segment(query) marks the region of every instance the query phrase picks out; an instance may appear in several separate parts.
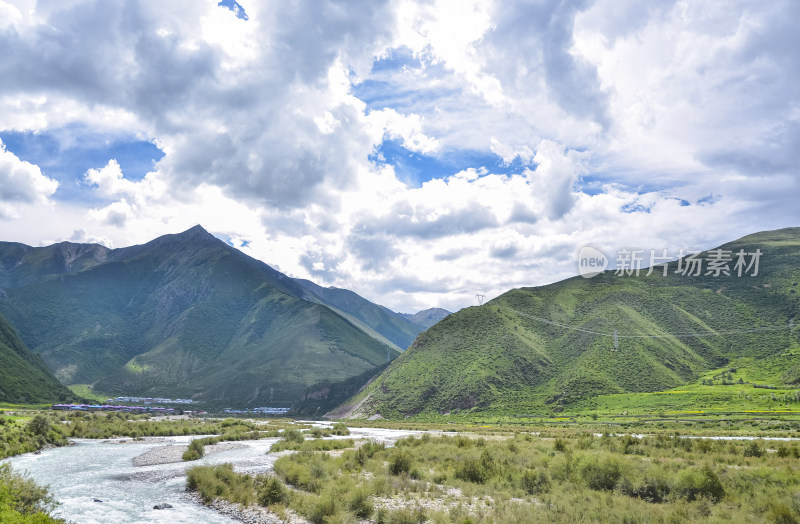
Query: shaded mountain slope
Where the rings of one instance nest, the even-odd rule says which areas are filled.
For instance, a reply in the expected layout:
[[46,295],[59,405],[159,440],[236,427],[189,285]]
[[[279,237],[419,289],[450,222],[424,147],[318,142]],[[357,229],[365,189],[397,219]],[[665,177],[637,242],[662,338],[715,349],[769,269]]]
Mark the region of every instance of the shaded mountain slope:
[[12,327],[4,318],[0,316],[0,402],[19,403],[50,403],[68,401],[76,399],[75,395],[55,379],[45,365],[40,356],[29,351],[24,345]]
[[320,302],[335,309],[358,325],[363,326],[365,331],[371,330],[383,337],[396,348],[402,350],[406,349],[420,333],[429,326],[383,307],[370,302],[357,294],[349,290],[331,287],[325,288],[307,280],[296,279],[295,281],[306,289],[308,293],[304,298]]
[[[746,236],[721,248],[729,251],[762,252],[758,276],[682,276],[675,273],[677,262],[669,264],[669,275],[616,276],[610,270],[591,279],[576,277],[550,285],[509,291],[484,305],[455,312],[419,336],[412,346],[348,404],[361,403],[355,416],[381,415],[387,417],[472,410],[508,413],[552,413],[581,400],[601,394],[665,390],[694,380],[704,371],[720,367],[740,356],[767,358],[798,345],[798,330],[789,331],[798,309],[798,282],[800,278],[800,227]],[[617,330],[619,347],[615,347],[613,333]]]
[[[303,299],[304,288],[285,275],[223,243],[198,226],[180,234],[163,236],[143,245],[103,252],[105,258],[91,257],[81,270],[66,267],[58,273],[57,247],[21,249],[7,244],[0,245],[6,269],[0,281],[0,311],[18,326],[21,337],[41,356],[61,381],[67,384],[93,384],[98,392],[137,395],[193,396],[204,401],[234,405],[261,404],[271,399],[285,406],[299,400],[315,384],[346,380],[382,365],[398,353],[370,336],[325,305]],[[24,258],[16,260],[8,252],[23,252]]]

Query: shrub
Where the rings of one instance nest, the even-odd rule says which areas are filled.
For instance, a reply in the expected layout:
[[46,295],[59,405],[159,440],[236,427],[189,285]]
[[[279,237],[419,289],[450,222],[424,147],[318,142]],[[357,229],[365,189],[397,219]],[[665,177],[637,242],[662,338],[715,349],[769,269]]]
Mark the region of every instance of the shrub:
[[49,419],[43,415],[37,414],[33,419],[29,421],[27,427],[30,432],[35,435],[42,436],[46,436],[49,432],[52,426],[52,425]]
[[641,499],[647,502],[656,503],[664,502],[671,491],[670,486],[665,473],[659,466],[652,466],[644,476],[636,479],[629,476],[624,476],[617,484],[621,488],[622,492],[632,497]]
[[744,452],[744,457],[753,457],[758,458],[762,457],[765,453],[764,449],[759,446],[756,440],[750,442],[750,444],[745,447]]
[[349,509],[359,518],[366,519],[370,517],[374,511],[374,507],[369,497],[369,493],[365,488],[361,487],[355,489],[351,492],[348,504]]
[[413,463],[413,459],[410,453],[406,449],[395,450],[389,461],[389,469],[391,474],[396,475],[404,473],[408,473],[411,469]]
[[281,480],[274,476],[270,476],[265,480],[260,479],[263,486],[258,490],[257,499],[258,503],[263,506],[267,506],[279,503],[285,503],[288,499],[288,491]]
[[480,484],[484,484],[494,475],[495,471],[494,462],[492,457],[488,450],[484,449],[479,459],[469,457],[463,460],[456,468],[455,473],[455,477],[466,481]]
[[336,499],[332,493],[326,493],[318,498],[314,503],[310,513],[308,517],[311,522],[315,524],[324,524],[328,519],[330,517],[337,513],[338,508]]
[[[46,487],[38,486],[33,480],[26,476],[14,472],[9,464],[0,464],[0,510],[5,509],[27,515],[45,514],[53,510],[57,504]],[[50,522],[43,517],[43,522]]]
[[290,442],[302,443],[304,439],[304,435],[299,431],[295,429],[287,429],[282,433],[282,437],[285,441]]
[[546,493],[550,488],[550,479],[546,471],[542,470],[526,470],[522,477],[521,486],[528,494],[535,494]]
[[190,468],[187,472],[187,489],[198,491],[203,502],[207,504],[218,498],[247,505],[254,501],[254,489],[252,479],[249,475],[238,474],[234,472],[232,464],[227,463],[213,466],[197,466]]
[[768,514],[770,522],[777,524],[798,524],[798,520],[791,508],[785,504],[778,504],[772,505]]
[[344,436],[350,435],[350,431],[343,422],[336,422],[332,427],[331,432],[333,435]]
[[710,466],[706,465],[699,472],[694,469],[685,469],[679,473],[675,487],[675,491],[682,497],[689,501],[693,501],[702,496],[706,497],[716,503],[723,498],[725,494],[725,490],[716,474]]
[[580,469],[581,476],[586,482],[589,488],[596,490],[607,490],[609,491],[614,489],[621,476],[621,470],[619,462],[615,458],[609,457],[600,459],[594,458],[582,465]]
[[204,443],[201,441],[204,439],[196,439],[191,441],[189,445],[187,450],[183,453],[182,458],[183,461],[190,461],[197,460],[204,456]]

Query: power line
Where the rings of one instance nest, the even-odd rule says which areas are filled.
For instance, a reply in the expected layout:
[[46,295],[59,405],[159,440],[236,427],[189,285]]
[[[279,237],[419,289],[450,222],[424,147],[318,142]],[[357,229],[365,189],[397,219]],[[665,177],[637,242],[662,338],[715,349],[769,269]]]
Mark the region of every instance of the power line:
[[614,338],[615,347],[618,347],[618,339],[623,338],[633,339],[636,338],[694,338],[710,336],[720,336],[724,335],[752,333],[768,331],[793,330],[794,328],[793,319],[789,324],[769,326],[764,326],[746,329],[716,331],[694,332],[684,332],[660,334],[629,334],[631,335],[620,334],[616,329],[611,333],[603,332],[580,328],[524,313],[509,307],[501,306],[501,308],[511,311],[521,316],[547,324],[574,331]]

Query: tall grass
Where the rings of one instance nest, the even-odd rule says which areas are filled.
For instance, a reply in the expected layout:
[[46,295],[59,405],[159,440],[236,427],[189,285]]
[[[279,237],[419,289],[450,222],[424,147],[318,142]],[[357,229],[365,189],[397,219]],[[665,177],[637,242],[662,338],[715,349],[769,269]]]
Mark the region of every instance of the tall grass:
[[800,463],[794,452],[796,445],[783,443],[780,453],[767,450],[761,455],[746,452],[753,444],[736,441],[693,441],[672,435],[637,438],[560,432],[558,441],[519,434],[507,439],[475,439],[449,436],[400,439],[392,449],[371,442],[334,456],[326,452],[306,450],[277,459],[274,468],[276,476],[263,483],[252,481],[252,497],[264,504],[286,505],[313,522],[351,522],[370,518],[370,522],[517,523],[542,522],[671,522],[708,521],[799,522],[800,514]]

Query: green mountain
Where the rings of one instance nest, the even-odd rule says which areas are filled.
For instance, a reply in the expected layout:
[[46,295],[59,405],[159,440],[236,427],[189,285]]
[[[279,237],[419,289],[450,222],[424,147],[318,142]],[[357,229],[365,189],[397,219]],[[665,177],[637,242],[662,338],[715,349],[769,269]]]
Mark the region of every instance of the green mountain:
[[[708,257],[716,257],[714,249],[694,257],[706,262],[699,276],[676,274],[679,262],[685,268],[688,260],[670,262],[667,277],[657,267],[652,275],[616,275],[610,270],[589,279],[575,277],[547,286],[511,290],[480,307],[466,308],[447,317],[419,336],[414,343],[377,378],[338,411],[337,415],[398,417],[411,415],[475,411],[509,414],[552,414],[605,394],[660,391],[690,383],[710,370],[737,365],[757,366],[773,383],[800,384],[800,349],[798,330],[792,326],[798,311],[798,283],[800,279],[800,227],[753,234],[721,247],[731,258],[729,276],[708,274]],[[746,254],[761,250],[757,277],[754,264],[739,277],[736,265],[739,249]],[[757,257],[745,255],[748,265]]]
[[302,298],[324,304],[333,309],[368,333],[399,350],[404,350],[413,342],[417,335],[430,326],[423,321],[415,321],[414,317],[396,313],[383,306],[377,305],[349,290],[332,287],[325,288],[307,280],[297,279],[295,281],[307,291]]
[[215,404],[236,406],[274,404],[289,405],[307,398],[326,399],[331,385],[368,374],[398,355],[398,351],[360,329],[353,322],[321,301],[306,300],[307,290],[292,279],[233,248],[197,226],[181,234],[163,236],[143,245],[111,250],[99,246],[63,243],[38,249],[14,243],[0,243],[0,312],[13,322],[26,344],[40,356],[63,384],[92,384],[95,391],[109,394],[187,396]]
[[76,399],[75,395],[60,383],[49,371],[40,356],[33,353],[26,348],[11,325],[4,318],[0,316],[0,402],[17,403],[51,403],[69,401]]

